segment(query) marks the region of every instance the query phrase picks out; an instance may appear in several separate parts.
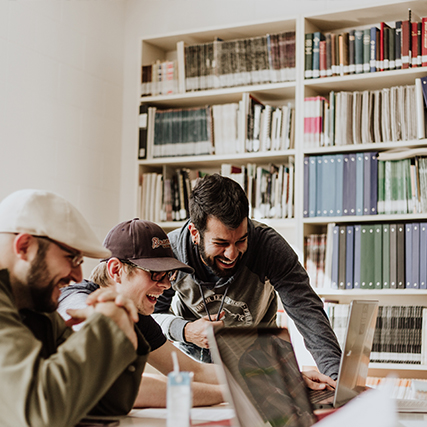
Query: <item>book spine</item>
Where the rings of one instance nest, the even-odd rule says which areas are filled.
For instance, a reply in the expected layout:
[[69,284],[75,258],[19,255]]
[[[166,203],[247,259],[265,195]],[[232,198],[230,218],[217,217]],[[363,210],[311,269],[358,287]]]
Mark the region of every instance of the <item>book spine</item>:
[[321,33],[319,32],[314,32],[313,35],[313,44],[312,53],[313,57],[312,64],[312,78],[319,78],[320,76],[320,49]]
[[326,48],[326,42],[327,41],[323,40],[319,42],[319,63],[320,77],[326,77],[327,75],[327,69]]
[[332,66],[332,40],[331,33],[327,33],[325,36],[326,48],[326,75],[329,77],[333,75]]
[[382,263],[383,253],[383,235],[382,224],[376,224],[374,227],[374,289],[382,289],[383,285],[382,269],[383,269]]
[[363,53],[363,39],[364,35],[362,30],[356,30],[355,33],[355,72],[356,74],[363,73],[364,56]]
[[421,43],[422,67],[427,66],[427,17],[423,17],[422,19],[421,26]]
[[334,289],[338,289],[338,275],[339,253],[339,227],[340,226],[336,225],[333,228],[333,241],[332,248],[333,246],[332,252],[331,275],[331,288]]
[[396,69],[401,69],[402,67],[402,58],[401,54],[402,50],[402,21],[396,21],[395,24],[395,53]]
[[313,33],[309,33],[305,34],[305,70],[304,77],[307,79],[311,79],[313,76]]
[[404,224],[400,223],[396,226],[397,240],[397,289],[405,289],[405,279],[406,275],[405,268],[405,228]]
[[356,290],[361,287],[360,277],[361,271],[361,226],[362,225],[358,224],[354,226],[354,268],[353,266],[354,273],[353,286]]
[[385,223],[382,226],[383,248],[382,257],[382,276],[383,282],[382,289],[390,289],[390,233],[389,224]]
[[423,221],[420,225],[420,242],[419,251],[420,255],[419,260],[419,279],[420,289],[427,289],[427,223]]
[[377,32],[379,31],[377,27],[371,27],[370,32],[370,72],[376,72],[377,66],[376,62],[377,60]]
[[346,268],[345,266],[346,278],[345,289],[352,289],[354,285],[353,281],[354,279],[354,226],[348,225],[346,228]]
[[346,288],[346,239],[347,237],[346,226],[339,226],[339,248],[338,271],[338,289],[343,290]]
[[406,275],[405,273],[406,286],[404,286],[408,289],[412,288],[412,258],[413,260],[412,246],[413,224],[409,223],[405,225],[405,267]]
[[408,69],[411,61],[410,55],[411,55],[410,43],[411,45],[411,28],[410,21],[402,21],[401,34],[401,53],[402,65],[402,69]]
[[416,22],[411,22],[411,67],[418,67],[418,23]]
[[420,276],[420,223],[413,223],[412,232],[413,232],[412,239],[412,270],[411,274],[412,278],[412,289],[420,289],[420,284],[419,280]]
[[389,69],[393,71],[396,67],[395,48],[395,40],[396,38],[395,33],[395,29],[393,28],[389,28]]
[[349,74],[355,74],[356,70],[356,63],[355,42],[355,31],[354,29],[349,31],[348,36],[348,60]]

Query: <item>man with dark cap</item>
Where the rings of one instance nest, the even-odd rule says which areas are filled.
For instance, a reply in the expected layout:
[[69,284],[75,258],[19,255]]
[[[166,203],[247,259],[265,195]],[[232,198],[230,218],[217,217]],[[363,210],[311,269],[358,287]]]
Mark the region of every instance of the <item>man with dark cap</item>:
[[[174,279],[179,272],[192,273],[193,269],[175,258],[171,249],[168,237],[162,229],[153,222],[135,219],[118,224],[110,231],[104,241],[104,246],[111,251],[111,257],[104,259],[92,272],[90,280],[86,280],[63,289],[60,299],[59,312],[66,318],[66,308],[86,308],[86,297],[99,288],[113,288],[133,301],[139,312],[138,327],[150,345],[151,349],[147,362],[166,375],[173,370],[172,352],[176,350],[181,371],[194,371],[193,394],[193,406],[202,406],[220,403],[223,399],[221,389],[217,382],[215,367],[197,362],[180,351],[164,337],[160,327],[151,316],[158,298],[165,290],[170,288],[170,280]],[[164,407],[166,403],[166,376],[144,374],[135,407]]]

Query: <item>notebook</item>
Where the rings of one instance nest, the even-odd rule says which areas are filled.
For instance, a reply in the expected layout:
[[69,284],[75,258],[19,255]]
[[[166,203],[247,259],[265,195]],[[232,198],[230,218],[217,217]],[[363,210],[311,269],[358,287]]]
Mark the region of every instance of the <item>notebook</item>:
[[[248,327],[209,329],[208,334],[210,348],[214,362],[219,366],[219,376],[222,383],[227,385],[227,397],[234,407],[236,415],[236,424],[240,426],[261,426],[270,425],[275,427],[290,426],[309,426],[315,423],[316,419],[313,413],[314,407],[309,398],[309,393],[299,369],[287,329],[277,328]],[[378,301],[352,301],[346,335],[345,351],[342,356],[337,387],[334,396],[327,402],[321,402],[320,407],[341,406],[364,390],[378,307]]]

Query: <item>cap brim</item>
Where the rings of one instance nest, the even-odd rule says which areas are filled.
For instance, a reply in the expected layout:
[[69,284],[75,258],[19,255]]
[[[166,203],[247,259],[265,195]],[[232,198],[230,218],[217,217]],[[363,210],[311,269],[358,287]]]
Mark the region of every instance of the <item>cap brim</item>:
[[148,269],[152,271],[162,271],[179,270],[191,274],[195,271],[193,268],[181,262],[175,258],[169,257],[162,257],[158,258],[151,258],[131,259],[128,260],[141,267]]

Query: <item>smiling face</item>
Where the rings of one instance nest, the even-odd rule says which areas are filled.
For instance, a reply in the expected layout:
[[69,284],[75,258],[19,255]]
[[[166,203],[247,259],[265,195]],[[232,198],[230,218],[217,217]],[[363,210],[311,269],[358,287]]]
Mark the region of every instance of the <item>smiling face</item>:
[[209,217],[207,221],[207,226],[205,231],[202,236],[192,223],[190,226],[190,231],[194,240],[199,246],[199,252],[204,263],[209,266],[218,277],[230,277],[236,272],[239,261],[247,250],[248,238],[248,230],[247,219],[244,219],[240,225],[235,229],[230,229],[224,225],[221,221],[214,217]]
[[156,282],[151,279],[151,274],[139,268],[135,267],[129,271],[125,271],[125,268],[122,269],[122,273],[119,281],[116,280],[116,291],[122,294],[132,300],[141,314],[146,315],[153,314],[155,305],[159,296],[167,289],[171,286],[167,274],[162,281]]
[[66,286],[72,281],[78,282],[82,280],[82,273],[80,265],[73,267],[71,260],[78,252],[69,248],[41,238],[31,237],[38,242],[38,248],[34,258],[30,262],[30,266],[25,280],[21,281],[16,288],[21,290],[18,299],[24,303],[20,304],[20,308],[30,308],[40,312],[52,312],[56,310],[58,306],[58,301],[60,294],[60,288]]

